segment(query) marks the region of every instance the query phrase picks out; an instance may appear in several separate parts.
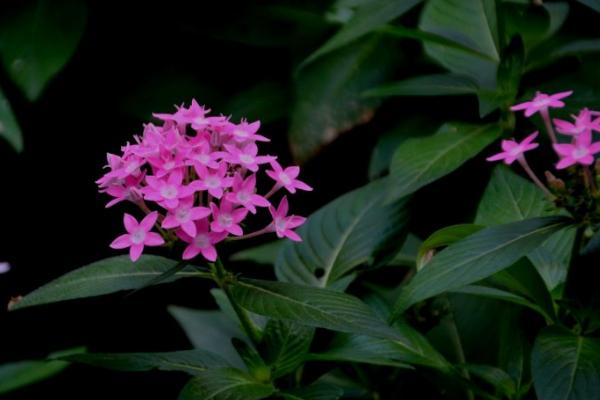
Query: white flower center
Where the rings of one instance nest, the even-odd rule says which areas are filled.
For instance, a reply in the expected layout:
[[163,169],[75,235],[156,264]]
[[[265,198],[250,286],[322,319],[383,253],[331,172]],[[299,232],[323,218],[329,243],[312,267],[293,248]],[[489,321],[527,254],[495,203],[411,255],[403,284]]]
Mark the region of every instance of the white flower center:
[[160,190],[161,196],[166,199],[173,199],[177,198],[178,194],[178,190],[176,186],[171,184],[165,184]]
[[276,219],[275,224],[276,230],[280,232],[281,232],[285,231],[287,227],[287,223],[285,219]]
[[521,146],[517,146],[508,151],[511,156],[518,156],[522,151],[522,150]]
[[237,191],[236,199],[241,203],[245,203],[249,201],[250,199],[250,195],[248,192],[244,191],[239,191],[238,193]]
[[181,208],[176,211],[175,216],[178,222],[183,223],[187,222],[189,220],[190,216],[190,209],[188,208]]
[[210,244],[210,240],[207,234],[198,234],[194,239],[194,245],[198,248],[202,249],[208,247]]
[[205,164],[209,162],[210,161],[210,157],[206,154],[200,154],[196,155],[195,159],[199,162],[203,164]]
[[249,136],[248,132],[245,131],[240,129],[235,129],[233,132],[233,133],[236,137],[245,138]]
[[589,153],[588,149],[587,148],[579,147],[580,148],[576,148],[572,153],[572,157],[576,159],[579,159],[584,157],[588,155]]
[[221,182],[219,178],[215,176],[208,176],[205,181],[205,185],[209,188],[215,188],[219,187]]
[[131,174],[137,170],[139,168],[140,164],[138,161],[132,161],[126,166],[125,170],[127,174]]
[[282,172],[282,173],[279,174],[279,178],[281,182],[285,185],[287,185],[291,183],[291,181],[290,177],[286,174]]
[[536,107],[540,108],[545,107],[550,103],[550,98],[545,96],[543,97],[542,97],[533,101],[533,103]]
[[206,125],[208,122],[209,121],[205,118],[200,116],[194,119],[193,122],[196,125]]
[[132,233],[130,237],[133,244],[138,244],[143,243],[146,235],[146,232],[142,229],[138,229]]
[[218,218],[219,225],[220,225],[223,227],[228,227],[232,225],[233,223],[233,219],[231,215],[229,214],[220,214]]
[[250,164],[254,163],[255,160],[254,157],[248,154],[241,154],[239,157],[240,161],[245,164]]

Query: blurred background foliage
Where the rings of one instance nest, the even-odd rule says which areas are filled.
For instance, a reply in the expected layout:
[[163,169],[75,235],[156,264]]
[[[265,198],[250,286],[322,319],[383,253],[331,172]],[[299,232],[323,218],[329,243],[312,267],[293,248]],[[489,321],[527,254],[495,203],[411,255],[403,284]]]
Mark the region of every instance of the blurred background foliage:
[[[599,1],[457,0],[426,0],[248,1],[192,2],[177,0],[168,3],[60,0],[4,0],[0,6],[0,137],[0,174],[3,221],[0,261],[9,261],[15,268],[0,279],[0,299],[3,303],[71,269],[109,255],[107,246],[120,222],[118,210],[106,211],[94,185],[107,151],[114,152],[149,120],[152,112],[168,112],[175,105],[195,98],[218,113],[261,121],[265,134],[273,139],[267,151],[305,165],[306,179],[317,190],[299,197],[295,205],[297,212],[306,214],[346,192],[386,173],[398,146],[408,138],[432,135],[444,122],[459,121],[475,124],[499,124],[507,132],[530,132],[535,126],[516,126],[507,106],[537,90],[554,91],[573,89],[575,93],[559,115],[568,115],[581,107],[600,108]],[[79,304],[28,311],[17,315],[0,314],[0,362],[44,359],[50,352],[83,344],[97,351],[176,350],[188,341],[165,310],[165,303],[209,308],[215,304],[206,287],[180,282],[176,289],[160,288],[108,304],[89,299]],[[466,165],[417,194],[410,231],[422,238],[439,227],[471,220],[491,170]],[[66,398],[161,393],[171,399],[183,381],[176,377],[127,376],[79,367],[43,384],[10,394],[17,400],[59,394]],[[273,272],[251,263],[238,266],[250,275],[271,277]],[[93,389],[95,393],[65,387],[75,379]],[[403,391],[423,390],[418,381],[401,383]],[[57,372],[65,367],[55,363],[43,369]],[[473,156],[490,142],[473,145]],[[440,197],[450,188],[461,196]],[[472,331],[474,338],[488,333]],[[47,375],[37,370],[33,378]]]

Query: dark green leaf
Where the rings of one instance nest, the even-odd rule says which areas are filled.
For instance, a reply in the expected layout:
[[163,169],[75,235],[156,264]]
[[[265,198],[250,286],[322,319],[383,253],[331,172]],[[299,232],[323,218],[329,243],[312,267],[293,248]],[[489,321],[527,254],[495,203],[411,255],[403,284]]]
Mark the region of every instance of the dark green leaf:
[[268,322],[264,331],[263,342],[265,360],[271,368],[273,378],[277,378],[291,373],[299,367],[305,359],[311,344],[314,333],[314,329],[295,323],[289,321],[272,319]]
[[435,232],[426,239],[421,245],[418,251],[416,267],[420,270],[432,256],[431,251],[450,245],[463,239],[468,236],[477,232],[483,228],[483,226],[474,224],[459,224],[457,225],[447,226]]
[[477,93],[477,86],[470,78],[456,74],[435,74],[431,75],[423,75],[396,82],[386,83],[370,90],[366,91],[364,95],[368,97],[403,96],[432,96],[453,95],[472,94]]
[[278,254],[285,242],[284,240],[279,240],[271,242],[254,247],[234,253],[230,256],[230,260],[235,261],[251,261],[259,264],[274,265]]
[[7,98],[5,97],[3,92],[0,87],[0,137],[2,137],[18,152],[22,151],[23,147],[23,143],[21,130],[12,110]]
[[469,159],[473,157],[498,137],[501,131],[497,124],[489,125],[471,125],[462,123],[444,124],[436,134],[423,138],[412,138],[403,142],[394,154],[391,166],[391,178],[389,194],[389,200],[397,199],[407,195],[453,171]]
[[486,228],[448,247],[442,251],[429,262],[426,267],[419,271],[408,285],[404,287],[394,308],[393,316],[397,317],[410,306],[422,300],[450,290],[456,289],[478,281],[506,268],[539,246],[554,233],[566,227],[569,220],[559,217],[542,217],[514,223]]
[[272,81],[268,81],[259,83],[252,87],[234,96],[227,104],[224,108],[224,114],[230,114],[234,120],[245,118],[251,121],[255,120],[259,120],[264,124],[284,118],[288,115],[290,104],[289,94],[284,86],[280,83]]
[[40,0],[33,2],[28,2],[13,15],[4,15],[0,24],[0,52],[7,73],[25,94],[28,99],[33,101],[39,97],[49,80],[61,70],[74,53],[84,30],[87,11],[84,2],[72,0],[51,1],[47,0]]
[[514,382],[510,376],[506,372],[499,368],[487,365],[468,364],[464,366],[470,374],[490,384],[499,392],[509,398],[513,398],[516,392],[516,387]]
[[[532,183],[522,178],[505,166],[501,165],[496,168],[479,204],[475,221],[476,223],[489,226],[517,221],[535,217],[556,215],[560,212],[550,204],[542,192]],[[564,281],[569,262],[574,233],[569,230],[564,230],[550,238],[540,248],[533,251],[529,257],[546,283],[547,287],[551,290]]]
[[229,368],[223,368],[219,369],[211,369],[201,372],[189,381],[180,394],[179,400],[257,400],[265,398],[274,393],[275,389],[271,384],[260,382],[251,376],[237,369]]
[[256,349],[251,345],[237,338],[233,338],[232,342],[236,350],[242,359],[248,371],[259,381],[268,381],[271,377],[271,373],[270,369],[266,364]]
[[168,310],[171,315],[176,319],[186,334],[189,340],[195,348],[209,350],[219,355],[235,366],[243,367],[243,362],[231,343],[231,338],[244,338],[244,335],[239,327],[226,315],[222,311],[210,310],[198,310],[174,306],[170,306]]
[[396,66],[399,53],[392,43],[382,39],[378,34],[361,40],[351,46],[346,47],[328,55],[300,71],[296,78],[295,87],[295,103],[292,110],[289,134],[290,145],[295,158],[300,161],[304,161],[314,155],[324,146],[331,142],[343,132],[348,131],[358,124],[366,123],[373,117],[375,108],[381,103],[379,99],[361,97],[364,91],[385,81],[391,74]]
[[122,371],[146,371],[154,369],[169,371],[182,371],[194,375],[209,368],[225,367],[229,365],[222,357],[214,353],[200,349],[188,350],[172,352],[150,353],[83,353],[60,357],[61,360],[81,363],[104,368]]
[[[142,287],[175,266],[177,261],[158,256],[144,255],[136,262],[131,262],[128,256],[117,256],[98,261],[70,272],[33,291],[13,306],[12,310],[38,305],[68,300],[102,295],[124,290],[130,290]],[[187,277],[199,277],[204,275],[193,267],[176,273],[163,282],[168,282]]]
[[595,11],[600,13],[600,0],[577,0],[580,1],[578,2],[587,6]]
[[540,400],[573,400],[596,399],[600,392],[600,340],[593,338],[588,338],[577,336],[566,330],[555,327],[550,327],[541,332],[536,339],[531,356],[531,366],[535,389]]
[[357,10],[351,19],[332,37],[327,42],[314,52],[302,63],[302,67],[312,62],[318,58],[343,46],[381,27],[387,23],[399,17],[421,2],[421,0],[377,0],[367,2]]
[[500,57],[498,49],[498,39],[495,0],[476,0],[468,1],[446,0],[429,0],[421,13],[420,29],[427,32],[433,33],[460,44],[486,56],[486,59],[461,50],[438,44],[424,43],[425,50],[428,55],[452,72],[468,76],[476,81],[481,87],[494,89],[496,84],[496,72]]
[[333,385],[322,383],[316,383],[309,386],[295,389],[291,389],[281,393],[283,399],[288,400],[337,400],[344,394],[343,390]]
[[299,243],[288,241],[284,244],[276,262],[276,273],[279,280],[322,287],[329,287],[337,281],[346,276],[356,267],[365,263],[372,264],[384,258],[392,242],[397,252],[397,243],[404,234],[408,215],[405,201],[398,201],[387,205],[383,205],[389,185],[389,179],[383,178],[344,195],[331,202],[310,216],[307,222],[298,231],[304,241]]

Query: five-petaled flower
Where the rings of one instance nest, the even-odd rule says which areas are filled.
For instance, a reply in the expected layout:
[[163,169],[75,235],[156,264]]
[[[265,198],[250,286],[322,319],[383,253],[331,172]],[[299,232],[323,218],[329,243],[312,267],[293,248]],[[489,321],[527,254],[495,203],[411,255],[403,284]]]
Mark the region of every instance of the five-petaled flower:
[[281,166],[277,161],[273,160],[270,164],[273,170],[266,170],[267,175],[273,179],[276,183],[276,188],[284,187],[288,191],[293,194],[295,193],[297,189],[308,191],[313,191],[312,187],[301,181],[296,179],[299,174],[299,167],[295,166],[288,167],[284,169]]
[[594,163],[594,155],[600,152],[600,142],[592,143],[592,137],[591,132],[585,132],[575,138],[574,144],[553,144],[554,149],[561,158],[555,167],[558,169],[563,169],[571,166],[575,164],[590,165]]
[[509,140],[502,140],[501,146],[503,151],[499,153],[487,158],[487,161],[496,161],[503,160],[504,163],[508,165],[512,164],[514,161],[522,157],[525,152],[536,148],[539,144],[532,141],[538,136],[538,130],[529,135],[522,141],[519,143],[513,139]]
[[126,213],[124,215],[124,225],[127,233],[116,238],[109,246],[115,249],[119,249],[130,248],[130,257],[132,261],[136,261],[141,255],[145,246],[162,246],[165,242],[161,235],[151,231],[158,217],[158,212],[150,212],[139,224],[134,217]]
[[524,110],[525,117],[529,117],[538,112],[542,112],[546,111],[550,108],[562,108],[566,104],[560,100],[569,96],[574,92],[570,91],[565,91],[550,95],[545,93],[537,92],[533,100],[525,102],[515,105],[510,108],[513,111],[520,111]]
[[297,233],[292,230],[305,222],[306,218],[293,215],[288,216],[288,210],[289,208],[287,198],[285,195],[276,210],[273,206],[268,207],[273,219],[272,223],[269,227],[270,230],[275,232],[280,239],[286,237],[294,241],[302,241],[301,237]]

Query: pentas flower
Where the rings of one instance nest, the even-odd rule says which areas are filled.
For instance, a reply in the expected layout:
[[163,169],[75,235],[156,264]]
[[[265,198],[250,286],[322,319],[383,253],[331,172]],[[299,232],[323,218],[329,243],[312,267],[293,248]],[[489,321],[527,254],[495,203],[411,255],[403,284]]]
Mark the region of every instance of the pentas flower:
[[580,111],[578,115],[571,117],[576,121],[573,123],[560,119],[553,119],[557,132],[567,135],[573,136],[577,136],[585,132],[592,131],[600,131],[600,122],[598,119],[592,120],[592,113],[597,113],[585,108]]
[[111,243],[110,247],[116,249],[130,248],[130,257],[132,261],[136,261],[140,257],[145,246],[160,246],[165,243],[163,238],[158,234],[151,231],[158,217],[158,212],[152,212],[145,217],[139,224],[133,216],[124,213],[124,225],[127,233],[118,237]]
[[513,139],[502,141],[501,146],[503,151],[499,153],[487,158],[487,161],[496,161],[503,160],[504,164],[510,165],[516,160],[522,157],[525,152],[536,148],[540,145],[537,143],[533,143],[533,141],[538,135],[538,130],[529,135],[522,141],[520,143]]
[[[138,259],[144,247],[167,243],[170,247],[178,239],[186,244],[182,258],[187,260],[200,255],[211,262],[218,257],[216,244],[226,240],[243,239],[273,232],[297,240],[301,239],[292,231],[305,220],[301,217],[287,216],[288,206],[287,197],[275,211],[269,200],[283,186],[292,193],[298,190],[313,190],[308,185],[297,179],[300,167],[292,166],[282,169],[274,156],[262,154],[256,144],[270,140],[259,133],[260,122],[242,120],[236,124],[224,115],[210,116],[210,110],[193,100],[189,107],[180,104],[173,113],[161,113],[153,114],[160,122],[144,124],[142,133],[134,136],[134,140],[121,147],[121,153],[107,155],[108,171],[97,181],[100,191],[111,196],[108,207],[126,201],[138,206],[148,217],[138,224],[133,216],[125,215],[127,234],[116,239],[111,246],[120,249],[129,247],[131,260]],[[245,235],[242,226],[249,215],[259,214],[260,208],[270,208],[273,218],[263,228]],[[257,193],[257,184],[268,175],[277,182],[267,194]],[[149,230],[155,223],[159,224],[160,235]],[[267,172],[265,166],[270,164],[272,169]]]
[[279,238],[283,238],[286,237],[294,241],[302,241],[301,237],[297,233],[291,230],[301,225],[305,222],[306,218],[294,215],[288,216],[289,207],[287,197],[284,195],[277,209],[272,206],[268,207],[273,219],[272,223],[269,227],[270,230],[276,233]]
[[525,117],[529,117],[538,112],[546,111],[550,108],[562,108],[566,104],[560,100],[569,96],[574,92],[570,91],[562,92],[550,95],[545,93],[537,92],[533,100],[525,102],[515,105],[510,108],[513,111],[520,111],[524,110]]
[[576,164],[586,165],[590,165],[594,163],[594,154],[600,153],[600,142],[592,143],[591,132],[585,132],[575,138],[575,142],[572,144],[553,144],[554,149],[561,158],[555,167],[558,169],[563,169]]
[[300,171],[299,167],[295,166],[288,167],[284,169],[281,166],[277,161],[274,160],[270,163],[272,170],[266,170],[267,175],[273,179],[276,183],[276,188],[283,187],[289,192],[293,194],[295,193],[297,189],[308,191],[313,191],[312,187],[301,181],[296,179]]

